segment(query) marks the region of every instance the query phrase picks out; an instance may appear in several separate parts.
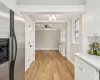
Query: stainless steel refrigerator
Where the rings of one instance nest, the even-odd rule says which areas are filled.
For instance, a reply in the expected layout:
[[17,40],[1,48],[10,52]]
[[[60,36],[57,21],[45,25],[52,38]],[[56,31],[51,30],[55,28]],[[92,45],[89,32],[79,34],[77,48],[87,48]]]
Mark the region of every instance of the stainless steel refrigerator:
[[24,19],[17,14],[2,3],[0,1],[0,80],[24,80],[25,66],[25,23]]

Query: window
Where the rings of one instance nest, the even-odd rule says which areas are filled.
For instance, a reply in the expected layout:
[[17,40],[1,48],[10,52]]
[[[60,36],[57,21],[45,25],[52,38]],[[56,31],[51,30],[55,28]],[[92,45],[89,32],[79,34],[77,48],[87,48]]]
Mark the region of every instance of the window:
[[79,19],[75,21],[75,26],[74,30],[75,28],[74,32],[75,38],[75,42],[78,42],[79,40],[79,25],[80,27],[79,23]]
[[75,44],[79,44],[79,40],[80,34],[79,29],[80,31],[80,19],[79,18],[74,20],[73,21],[72,34],[72,43]]

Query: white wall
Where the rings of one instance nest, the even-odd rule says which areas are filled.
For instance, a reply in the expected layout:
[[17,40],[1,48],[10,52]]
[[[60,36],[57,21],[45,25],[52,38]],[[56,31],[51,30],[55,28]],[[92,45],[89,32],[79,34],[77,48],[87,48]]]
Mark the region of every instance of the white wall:
[[58,47],[60,39],[60,30],[36,30],[35,37],[36,35],[35,39],[36,43],[36,49],[42,49],[47,50],[45,49],[52,50],[58,49]]
[[28,16],[24,16],[26,17],[25,20],[25,71],[29,68],[31,64],[35,59],[35,22],[31,20]]
[[[82,35],[83,37],[82,32],[82,19],[81,15],[74,17],[73,20],[69,20],[67,28],[67,55],[66,55],[69,60],[73,63],[74,63],[74,53],[77,53],[82,52]],[[75,22],[74,24],[75,20],[79,19],[77,18],[80,18],[80,33],[79,31],[80,35],[79,44],[78,44],[72,41],[74,41],[73,38],[74,40],[73,36],[74,38],[73,33],[73,29]]]
[[1,3],[2,1],[5,5],[11,9],[14,9],[16,5],[16,1],[18,0],[1,0]]
[[67,59],[71,61],[72,59],[72,21],[70,19],[67,24],[67,56],[66,54]]
[[[63,24],[60,28],[60,42],[67,42],[66,38],[67,40],[67,23],[68,22],[64,23]],[[66,44],[65,43],[65,45],[66,45]]]
[[72,43],[72,21],[69,21],[67,29],[67,55],[66,55],[69,61],[70,60],[73,64],[74,62],[74,53],[78,53],[79,51],[79,45],[75,44]]
[[85,0],[18,0],[17,3],[17,4],[26,5],[81,5],[85,4]]

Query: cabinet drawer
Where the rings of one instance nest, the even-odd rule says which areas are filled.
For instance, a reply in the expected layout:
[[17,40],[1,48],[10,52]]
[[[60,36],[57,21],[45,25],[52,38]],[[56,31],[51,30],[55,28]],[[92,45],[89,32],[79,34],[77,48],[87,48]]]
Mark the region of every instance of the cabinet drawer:
[[86,72],[87,75],[93,80],[95,80],[96,70],[96,69],[84,61],[82,61],[82,71],[83,69],[85,73]]
[[82,60],[76,56],[75,57],[75,65],[79,66],[80,68],[82,65]]

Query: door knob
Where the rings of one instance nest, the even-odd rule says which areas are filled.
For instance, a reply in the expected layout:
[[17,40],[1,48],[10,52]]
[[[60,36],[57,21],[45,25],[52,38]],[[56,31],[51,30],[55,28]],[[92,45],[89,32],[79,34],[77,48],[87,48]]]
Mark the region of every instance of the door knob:
[[32,47],[32,45],[29,46]]

